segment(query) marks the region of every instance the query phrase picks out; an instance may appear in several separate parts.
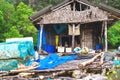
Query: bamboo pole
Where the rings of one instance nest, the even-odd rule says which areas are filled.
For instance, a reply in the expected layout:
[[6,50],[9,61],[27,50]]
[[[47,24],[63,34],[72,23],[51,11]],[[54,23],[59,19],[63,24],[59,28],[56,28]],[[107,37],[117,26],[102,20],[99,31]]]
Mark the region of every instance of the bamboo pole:
[[105,28],[105,35],[104,33],[105,39],[105,52],[107,52],[108,48],[107,35],[107,21],[104,22],[105,26],[104,24]]

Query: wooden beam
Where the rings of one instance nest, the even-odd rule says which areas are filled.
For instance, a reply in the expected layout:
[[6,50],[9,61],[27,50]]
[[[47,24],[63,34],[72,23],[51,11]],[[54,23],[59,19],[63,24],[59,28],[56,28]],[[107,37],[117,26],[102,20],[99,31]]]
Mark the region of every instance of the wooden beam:
[[39,17],[31,21],[33,22],[37,21],[38,19],[39,21],[43,19],[42,15],[41,17],[40,15]]
[[105,52],[107,52],[108,48],[107,35],[107,21],[104,21],[105,30],[104,34],[105,33],[104,35],[105,39]]
[[119,20],[120,20],[120,17],[113,15],[109,15],[111,16]]

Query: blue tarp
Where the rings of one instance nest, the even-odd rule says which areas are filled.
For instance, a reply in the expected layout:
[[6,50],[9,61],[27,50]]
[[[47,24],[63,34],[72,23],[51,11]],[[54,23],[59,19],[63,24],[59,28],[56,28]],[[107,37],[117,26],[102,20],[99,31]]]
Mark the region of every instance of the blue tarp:
[[75,55],[65,56],[60,57],[56,54],[55,53],[51,54],[43,59],[41,60],[40,61],[39,66],[41,66],[36,69],[37,70],[49,69],[54,68],[59,65],[71,60],[75,60],[76,58],[76,56]]

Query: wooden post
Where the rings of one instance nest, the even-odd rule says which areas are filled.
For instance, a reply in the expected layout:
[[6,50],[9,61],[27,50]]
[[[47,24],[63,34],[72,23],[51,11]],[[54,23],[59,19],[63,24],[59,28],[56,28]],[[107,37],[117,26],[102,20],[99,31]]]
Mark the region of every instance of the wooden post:
[[82,4],[80,2],[79,6],[80,4],[80,11],[82,11]]
[[74,32],[75,34],[75,24],[72,24],[72,49],[74,49],[74,42],[75,40],[74,41],[75,36]]
[[43,25],[40,24],[40,40],[39,51],[41,54],[42,44],[42,35],[43,29]]
[[[74,42],[75,40],[74,41],[75,36],[74,32],[75,34],[75,24],[73,22],[72,27],[72,49],[74,49]],[[73,11],[75,11],[75,1],[73,4]]]
[[106,53],[108,48],[107,35],[107,21],[104,22],[105,30],[105,35],[104,33],[105,39],[105,51]]

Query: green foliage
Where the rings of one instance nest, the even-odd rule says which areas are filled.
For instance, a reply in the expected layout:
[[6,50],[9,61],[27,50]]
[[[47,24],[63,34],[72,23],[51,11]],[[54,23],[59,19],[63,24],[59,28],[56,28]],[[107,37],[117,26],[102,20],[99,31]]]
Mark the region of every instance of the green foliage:
[[117,22],[113,25],[113,26],[108,29],[108,41],[114,46],[116,46],[120,44],[120,21],[119,21]]
[[65,0],[41,0],[36,4],[37,6],[33,8],[33,9],[38,11],[49,5],[55,5]]
[[[6,38],[21,37],[33,37],[35,44],[37,40],[36,41],[37,37],[37,33],[36,33],[37,31],[35,27],[33,25],[29,20],[28,17],[34,13],[32,9],[31,9],[26,5],[22,2],[21,1],[19,5],[18,3],[18,7],[17,5],[15,10],[15,8],[12,3],[11,5],[9,1],[9,3],[4,0],[0,0],[0,31],[1,35],[0,37],[0,41],[5,41],[6,39]],[[14,2],[14,0],[11,0],[12,1]],[[18,0],[15,0],[16,1]]]
[[12,27],[12,21],[11,23],[12,19],[11,17],[12,15],[13,11],[14,13],[14,7],[10,4],[9,3],[4,1],[5,0],[0,0],[0,30],[1,36],[0,37],[0,41],[5,41],[5,40],[7,36],[8,35],[4,35],[10,30],[11,25]]
[[36,10],[40,10],[45,7],[52,4],[53,5],[55,5],[61,2],[61,1],[65,1],[63,0],[4,0],[14,5],[14,6],[16,10],[16,7],[20,4],[18,3],[23,2],[27,5],[30,6],[33,10],[38,11]]
[[3,24],[3,14],[1,10],[0,12],[0,26],[4,25]]
[[13,4],[15,9],[16,9],[16,8],[20,2],[24,2],[25,4],[29,5],[29,0],[4,0],[10,3],[11,4]]
[[108,5],[114,7],[118,9],[120,9],[120,0],[108,0],[107,3]]
[[6,38],[11,38],[18,37],[16,38],[20,37],[23,37],[23,35],[19,33],[18,28],[17,30],[16,26],[12,26],[14,27],[11,27],[9,32],[5,33],[4,35],[8,37]]
[[99,3],[103,3],[113,7],[119,9],[120,9],[120,0],[87,0],[97,5],[99,5]]
[[87,0],[89,1],[96,5],[97,5],[102,1],[100,0]]
[[38,31],[36,29],[33,25],[28,18],[28,17],[34,13],[32,9],[31,9],[26,5],[22,2],[20,2],[16,9],[16,10],[13,15],[13,19],[15,20],[13,20],[15,24],[14,26],[16,26],[17,30],[18,28],[19,33],[23,35],[25,37],[33,37],[35,43],[37,40],[36,41],[37,37],[36,39],[37,35],[36,32]]

